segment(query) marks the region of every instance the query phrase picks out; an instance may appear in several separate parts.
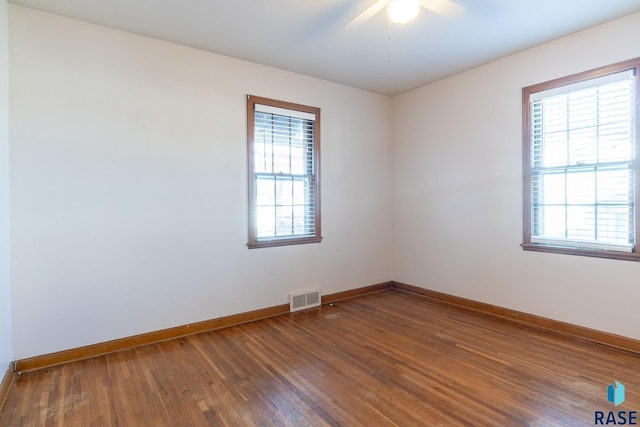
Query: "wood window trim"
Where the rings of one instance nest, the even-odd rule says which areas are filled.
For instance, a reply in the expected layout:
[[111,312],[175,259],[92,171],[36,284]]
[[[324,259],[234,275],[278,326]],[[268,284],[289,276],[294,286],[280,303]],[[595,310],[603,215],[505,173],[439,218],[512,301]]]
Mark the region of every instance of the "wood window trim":
[[[633,261],[640,261],[640,254],[637,249],[640,244],[640,208],[638,204],[640,200],[640,131],[640,86],[640,57],[620,62],[564,77],[522,88],[522,121],[523,161],[523,242],[521,246],[523,250],[541,252],[602,258]],[[536,243],[532,243],[531,228],[532,224],[531,211],[531,169],[530,100],[530,95],[545,90],[565,86],[576,82],[583,81],[635,68],[636,89],[635,106],[636,135],[634,168],[635,172],[634,216],[635,226],[635,247],[632,252],[625,252],[609,250],[580,248],[568,246],[558,246]]]
[[[249,249],[295,245],[321,242],[322,238],[321,229],[321,212],[320,145],[320,108],[284,101],[269,98],[247,95],[247,133],[248,183],[248,222],[249,236],[247,245]],[[260,104],[290,110],[314,114],[316,118],[313,123],[313,152],[312,156],[314,184],[313,200],[314,212],[314,236],[307,236],[261,240],[257,240],[257,228],[255,202],[255,179],[253,170],[255,161],[254,152],[255,104]]]

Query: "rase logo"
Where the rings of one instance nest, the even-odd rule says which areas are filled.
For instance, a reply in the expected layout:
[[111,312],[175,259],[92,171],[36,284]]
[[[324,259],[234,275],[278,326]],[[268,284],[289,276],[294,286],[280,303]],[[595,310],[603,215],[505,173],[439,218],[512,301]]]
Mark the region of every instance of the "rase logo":
[[[613,411],[595,411],[594,413],[595,425],[637,425],[637,411]],[[609,385],[607,389],[607,400],[614,405],[617,406],[623,403],[625,399],[625,388],[623,384],[615,380],[614,383]]]
[[623,384],[615,380],[614,383],[609,385],[607,391],[607,400],[617,406],[624,402],[625,398],[625,388]]

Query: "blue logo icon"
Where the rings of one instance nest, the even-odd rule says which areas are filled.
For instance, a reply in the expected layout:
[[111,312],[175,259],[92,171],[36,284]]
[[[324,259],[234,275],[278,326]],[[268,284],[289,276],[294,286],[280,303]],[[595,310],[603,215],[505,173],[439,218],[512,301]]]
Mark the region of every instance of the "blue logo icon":
[[609,385],[607,391],[607,400],[611,403],[617,406],[624,402],[625,398],[625,388],[623,384],[615,380],[614,383]]

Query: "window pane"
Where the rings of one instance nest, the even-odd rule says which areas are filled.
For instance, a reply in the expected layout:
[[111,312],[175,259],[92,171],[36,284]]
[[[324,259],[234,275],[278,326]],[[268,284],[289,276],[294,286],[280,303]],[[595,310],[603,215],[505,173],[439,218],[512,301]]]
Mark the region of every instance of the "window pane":
[[301,119],[295,118],[291,118],[290,122],[291,130],[291,144],[300,146],[304,144],[305,140],[304,129],[304,124],[306,121]]
[[299,234],[308,234],[310,230],[306,226],[307,221],[306,208],[305,206],[294,206],[293,210],[294,214],[294,233]]
[[256,197],[256,201],[258,206],[273,206],[275,198],[275,181],[272,176],[264,177],[260,176],[257,180]]
[[540,208],[540,212],[538,220],[540,227],[539,233],[537,235],[540,237],[565,239],[565,232],[566,210],[564,206],[544,206]]
[[615,123],[606,125],[600,126],[598,130],[599,134],[598,146],[599,152],[599,158],[600,162],[605,162],[628,161],[632,159],[633,155],[632,146],[633,148],[633,130],[629,123],[623,124]]
[[598,162],[597,153],[598,146],[597,141],[597,128],[589,127],[591,128],[582,128],[570,130],[568,133],[569,143],[569,165],[592,164]]
[[293,209],[291,205],[287,206],[276,206],[276,227],[275,236],[285,236],[293,234],[293,229],[292,225],[293,221]]
[[598,92],[597,88],[588,88],[569,93],[567,97],[567,101],[566,112],[569,129],[582,129],[598,126]]
[[288,142],[278,141],[274,146],[274,164],[273,173],[281,173],[290,174],[290,148]]
[[571,240],[588,241],[595,241],[595,206],[567,206],[567,239]]
[[296,205],[304,205],[309,203],[307,191],[307,186],[308,180],[304,178],[298,178],[293,183],[293,203]]
[[256,208],[256,221],[257,237],[269,237],[275,235],[275,210],[273,206],[260,206]]
[[597,191],[598,203],[603,204],[623,204],[630,205],[631,189],[630,173],[628,169],[623,170],[609,170],[599,171],[597,177],[598,182]]
[[307,171],[305,169],[306,163],[304,155],[305,151],[303,144],[291,145],[291,174],[303,174]]
[[568,136],[566,132],[561,132],[557,133],[545,134],[543,142],[544,145],[541,149],[543,160],[542,166],[546,167],[561,166],[566,165],[568,160],[567,159],[568,152],[567,148],[568,140]]
[[253,148],[254,152],[254,170],[257,172],[272,172],[272,137],[270,121],[270,115],[262,113],[256,113],[255,119],[254,144]]
[[291,205],[293,200],[292,201],[293,193],[293,186],[291,178],[286,178],[278,177],[276,183],[276,205],[278,206]]
[[563,173],[552,173],[543,175],[542,179],[543,185],[539,192],[540,192],[539,199],[542,204],[562,204],[566,203],[565,194],[565,179],[566,175]]
[[561,95],[553,97],[544,100],[543,116],[542,118],[544,125],[544,132],[548,134],[556,132],[563,132],[568,128],[567,117],[567,95]]
[[628,207],[610,206],[598,206],[598,240],[601,241],[619,244],[629,244],[630,212]]
[[598,240],[619,244],[628,244],[632,242],[630,232],[632,228],[631,216],[631,212],[628,206],[600,206],[598,209]]
[[568,173],[566,178],[567,180],[567,204],[591,204],[595,203],[595,172],[591,171],[587,171],[585,172],[578,172]]
[[254,145],[254,171],[259,172],[263,172],[267,171],[265,146],[263,142],[256,142]]

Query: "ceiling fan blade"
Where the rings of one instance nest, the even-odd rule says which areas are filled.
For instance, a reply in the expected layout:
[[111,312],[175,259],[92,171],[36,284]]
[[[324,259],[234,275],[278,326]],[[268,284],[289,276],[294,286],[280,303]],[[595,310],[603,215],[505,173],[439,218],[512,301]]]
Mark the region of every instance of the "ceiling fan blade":
[[343,26],[343,29],[349,30],[355,28],[363,23],[369,19],[385,7],[391,0],[377,0],[377,1]]
[[420,0],[420,3],[423,7],[443,16],[449,18],[454,18],[458,16],[464,12],[465,8],[450,0]]

